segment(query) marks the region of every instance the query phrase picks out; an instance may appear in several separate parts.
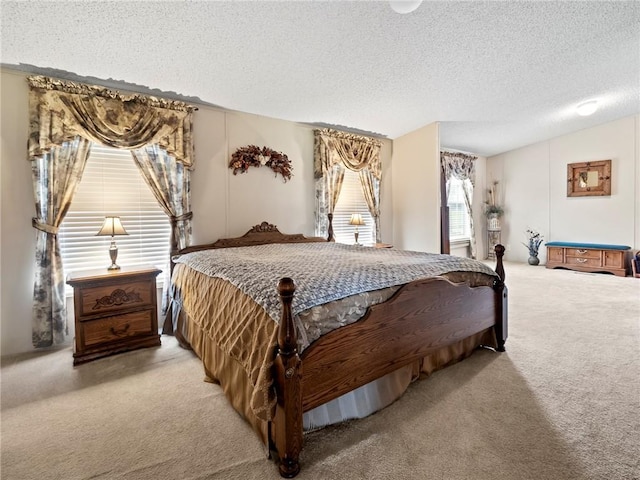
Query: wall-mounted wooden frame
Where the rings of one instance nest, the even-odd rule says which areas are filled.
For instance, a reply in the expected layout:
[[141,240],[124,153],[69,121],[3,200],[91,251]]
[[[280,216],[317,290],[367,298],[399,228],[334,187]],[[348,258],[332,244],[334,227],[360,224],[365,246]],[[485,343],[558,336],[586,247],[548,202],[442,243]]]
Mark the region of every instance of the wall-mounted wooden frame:
[[567,165],[567,197],[592,196],[607,196],[611,195],[611,159],[589,162],[573,163]]

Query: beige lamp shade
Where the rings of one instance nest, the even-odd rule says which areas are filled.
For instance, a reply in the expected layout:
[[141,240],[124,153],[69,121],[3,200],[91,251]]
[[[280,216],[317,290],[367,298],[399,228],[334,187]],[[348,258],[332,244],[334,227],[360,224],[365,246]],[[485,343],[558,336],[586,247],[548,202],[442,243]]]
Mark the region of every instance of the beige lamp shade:
[[119,216],[106,216],[103,224],[100,230],[96,235],[99,236],[107,236],[124,235],[128,235],[122,224]]
[[351,215],[350,219],[349,224],[355,226],[354,236],[355,240],[355,245],[360,245],[358,242],[359,233],[358,230],[358,226],[366,225],[364,221],[361,214],[355,213]]
[[349,224],[352,225],[358,226],[365,225],[361,214],[353,213],[355,214],[352,214],[350,219]]

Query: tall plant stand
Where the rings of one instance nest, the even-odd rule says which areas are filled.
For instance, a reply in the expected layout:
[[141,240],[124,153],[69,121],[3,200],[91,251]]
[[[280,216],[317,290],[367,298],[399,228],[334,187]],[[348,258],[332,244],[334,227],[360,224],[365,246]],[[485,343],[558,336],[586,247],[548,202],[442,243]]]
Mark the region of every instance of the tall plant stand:
[[498,217],[494,215],[488,217],[487,226],[487,240],[486,244],[487,254],[486,259],[495,259],[495,253],[494,246],[501,243],[501,228],[500,221]]

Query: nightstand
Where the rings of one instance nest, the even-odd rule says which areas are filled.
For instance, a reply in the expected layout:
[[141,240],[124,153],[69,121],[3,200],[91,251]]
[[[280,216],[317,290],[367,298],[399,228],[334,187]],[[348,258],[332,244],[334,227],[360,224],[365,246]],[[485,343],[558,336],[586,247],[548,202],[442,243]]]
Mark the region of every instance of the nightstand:
[[156,277],[162,271],[154,267],[146,267],[124,268],[110,272],[106,269],[81,272],[69,275],[66,282],[74,288],[75,328],[75,338],[74,365],[122,352],[145,347],[159,346],[161,342],[158,332]]

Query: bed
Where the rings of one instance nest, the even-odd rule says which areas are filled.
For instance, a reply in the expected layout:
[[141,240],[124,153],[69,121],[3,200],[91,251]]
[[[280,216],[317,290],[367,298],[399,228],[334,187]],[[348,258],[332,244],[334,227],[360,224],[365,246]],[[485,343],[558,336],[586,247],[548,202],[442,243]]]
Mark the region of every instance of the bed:
[[[358,395],[376,398],[351,418],[366,415],[387,405],[401,395],[412,380],[469,356],[478,347],[487,346],[503,352],[507,334],[507,291],[502,258],[505,248],[496,245],[496,271],[479,262],[450,256],[337,244],[322,238],[283,234],[273,225],[263,221],[241,237],[222,239],[210,244],[187,247],[173,257],[172,291],[172,316],[174,333],[182,345],[192,349],[203,362],[206,380],[219,383],[233,407],[249,422],[278,462],[280,475],[289,479],[299,473],[304,432],[336,421],[325,414],[347,403],[359,404]],[[371,392],[381,393],[381,399]]]

